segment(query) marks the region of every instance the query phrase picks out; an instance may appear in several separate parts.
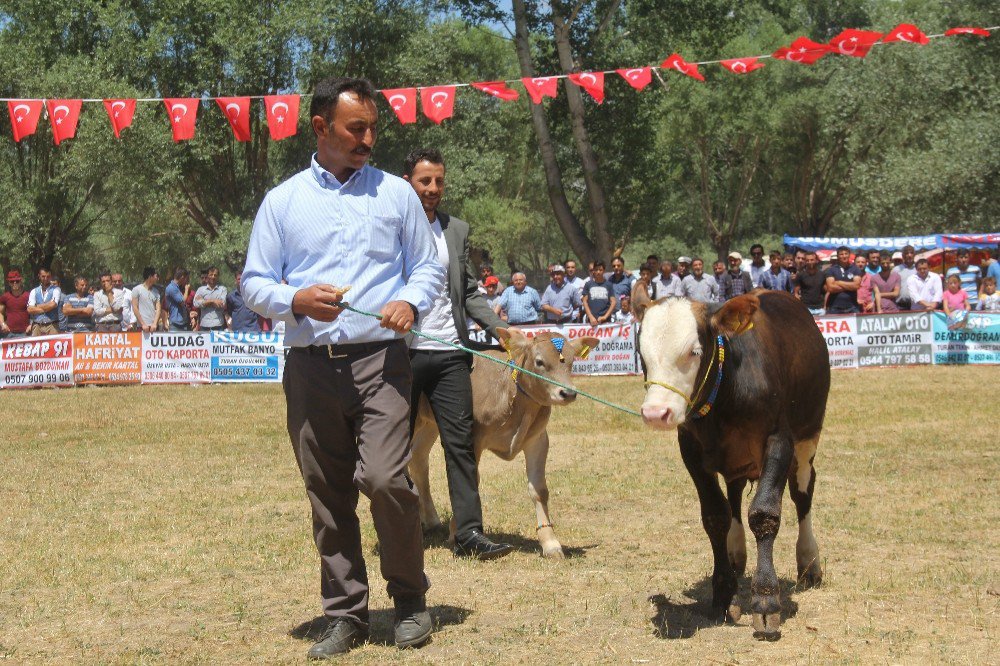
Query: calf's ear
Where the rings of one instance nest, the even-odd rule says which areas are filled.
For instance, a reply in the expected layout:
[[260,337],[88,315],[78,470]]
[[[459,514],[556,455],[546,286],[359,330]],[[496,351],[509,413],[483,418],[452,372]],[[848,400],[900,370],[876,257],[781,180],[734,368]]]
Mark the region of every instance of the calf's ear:
[[712,316],[711,325],[713,330],[727,337],[740,335],[753,327],[752,319],[760,304],[759,299],[755,294],[746,294],[729,300]]
[[501,343],[504,348],[512,353],[516,350],[525,346],[530,342],[529,338],[516,328],[498,328],[497,333]]
[[653,304],[647,293],[647,283],[641,279],[635,282],[632,289],[631,298],[632,311],[637,320],[641,322],[647,309]]
[[586,337],[578,338],[571,343],[575,357],[578,358],[585,359],[589,353],[596,349],[600,342],[599,338],[588,336]]

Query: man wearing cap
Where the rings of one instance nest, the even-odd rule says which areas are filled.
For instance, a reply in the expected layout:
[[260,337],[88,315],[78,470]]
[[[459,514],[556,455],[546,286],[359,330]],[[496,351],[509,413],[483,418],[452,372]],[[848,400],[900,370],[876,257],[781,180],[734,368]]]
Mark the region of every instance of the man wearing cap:
[[891,254],[891,260],[893,267],[900,266],[903,262],[903,255],[901,251],[896,251]]
[[690,275],[691,258],[687,256],[683,256],[678,257],[677,262],[676,275],[681,282],[688,276]]
[[575,288],[565,282],[565,268],[559,264],[554,264],[550,270],[551,281],[543,294],[541,301],[541,308],[544,313],[545,322],[558,324],[571,322],[574,314],[582,304]]
[[719,283],[720,300],[725,301],[749,292],[753,289],[753,286],[750,274],[741,269],[743,258],[741,254],[736,251],[731,251],[728,256],[729,269],[722,274]]
[[51,272],[44,267],[38,270],[39,285],[30,292],[27,310],[31,321],[30,336],[52,335],[57,334],[58,310],[62,297],[61,291],[57,284],[51,282]]
[[30,330],[30,321],[28,311],[29,294],[23,288],[23,279],[18,270],[10,270],[7,275],[9,289],[0,296],[0,333],[8,339],[25,337]]
[[485,290],[484,299],[488,307],[498,316],[500,294],[499,287],[499,279],[495,276],[490,275],[483,280],[483,285]]

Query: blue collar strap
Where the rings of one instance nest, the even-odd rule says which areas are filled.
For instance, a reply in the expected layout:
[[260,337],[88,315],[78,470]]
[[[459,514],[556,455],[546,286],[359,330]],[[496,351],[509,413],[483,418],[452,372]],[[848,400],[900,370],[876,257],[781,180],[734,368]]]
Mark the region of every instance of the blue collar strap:
[[[722,335],[718,335],[716,340],[717,346],[717,371],[714,385],[706,401],[701,407],[696,410],[692,409],[691,419],[698,419],[707,415],[711,410],[717,397],[723,376],[723,370],[725,358],[725,343]],[[706,378],[711,369],[711,362],[709,368],[706,374]]]

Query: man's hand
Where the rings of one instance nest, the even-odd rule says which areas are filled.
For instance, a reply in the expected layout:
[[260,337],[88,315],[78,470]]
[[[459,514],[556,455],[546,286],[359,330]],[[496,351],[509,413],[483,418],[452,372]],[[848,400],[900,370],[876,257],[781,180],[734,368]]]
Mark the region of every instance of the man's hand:
[[408,333],[413,325],[414,319],[414,314],[413,309],[409,303],[405,301],[398,300],[387,303],[380,312],[382,316],[380,326],[384,328],[388,328],[398,333]]
[[344,310],[331,304],[341,302],[344,293],[351,287],[339,288],[326,284],[318,284],[297,291],[292,301],[292,310],[294,314],[303,315],[322,322],[333,322]]

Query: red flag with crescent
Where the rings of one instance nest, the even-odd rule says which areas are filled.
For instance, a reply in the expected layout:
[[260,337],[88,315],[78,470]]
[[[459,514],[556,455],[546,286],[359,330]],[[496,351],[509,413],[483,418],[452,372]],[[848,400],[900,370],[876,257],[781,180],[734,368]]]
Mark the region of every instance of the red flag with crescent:
[[425,116],[437,124],[453,115],[455,92],[455,86],[433,86],[420,88],[421,100],[421,105]]
[[926,46],[929,42],[928,36],[913,24],[901,24],[898,25],[883,38],[883,43],[900,42],[904,42],[913,43]]
[[195,124],[200,98],[165,98],[164,103],[170,120],[174,143],[191,139],[195,136]]
[[675,53],[664,60],[661,64],[661,68],[666,69],[672,69],[688,76],[702,82],[705,80],[698,70],[697,63],[687,63],[680,55]]
[[64,140],[74,138],[78,124],[79,116],[82,105],[82,100],[78,99],[64,100],[47,100],[46,104],[53,133],[54,142],[57,146]]
[[294,136],[297,132],[297,124],[299,113],[300,95],[271,95],[264,97],[265,112],[271,139],[275,141]]
[[781,47],[772,54],[773,58],[809,65],[813,64],[830,52],[831,48],[828,45],[815,42],[805,37],[798,37],[789,47]]
[[226,117],[233,131],[236,140],[242,142],[247,142],[251,140],[250,131],[250,97],[220,97],[215,100]]
[[35,134],[43,106],[43,100],[11,100],[7,102],[14,140],[19,143],[22,138]]
[[954,27],[956,28],[951,28],[945,31],[944,36],[971,35],[982,37],[990,37],[990,31],[980,27]]
[[408,124],[416,122],[417,114],[417,88],[401,88],[399,89],[390,89],[381,91],[401,124]]
[[512,89],[503,81],[494,81],[490,82],[479,82],[471,83],[471,86],[494,97],[507,101],[513,101],[519,99],[519,94],[516,90]]
[[558,77],[526,77],[521,80],[534,104],[540,104],[545,96],[555,98],[558,94]]
[[567,75],[570,81],[587,91],[590,96],[599,104],[603,103],[604,97],[604,76],[603,72],[598,71],[596,72],[590,72],[574,73]]
[[729,71],[735,74],[745,74],[763,68],[765,65],[759,62],[757,57],[746,57],[734,59],[723,60],[719,63]]
[[862,58],[866,56],[872,46],[882,38],[882,33],[871,31],[852,29],[846,29],[829,41],[829,45],[834,52],[844,55]]
[[134,115],[136,104],[136,99],[105,99],[103,102],[114,132],[116,138],[120,138],[120,132],[131,125]]
[[637,90],[642,90],[651,83],[652,71],[650,67],[640,67],[642,68],[622,69],[617,69],[616,72],[631,86]]

